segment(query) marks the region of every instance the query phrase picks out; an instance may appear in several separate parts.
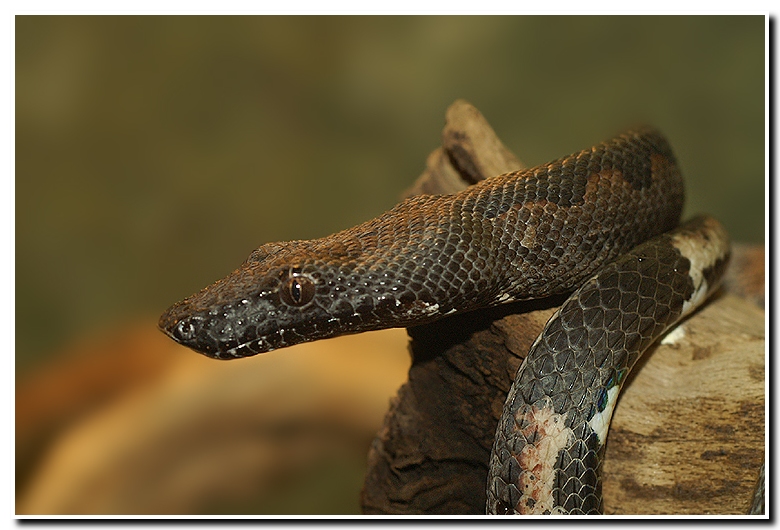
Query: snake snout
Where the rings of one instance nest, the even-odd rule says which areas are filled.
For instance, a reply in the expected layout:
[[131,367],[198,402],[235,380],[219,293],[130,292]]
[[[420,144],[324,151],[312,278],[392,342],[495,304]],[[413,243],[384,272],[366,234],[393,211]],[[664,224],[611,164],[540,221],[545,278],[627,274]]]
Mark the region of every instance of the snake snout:
[[[221,359],[231,359],[253,354],[258,352],[238,354],[237,348],[248,339],[242,337],[246,334],[246,329],[233,323],[227,318],[221,318],[212,314],[206,314],[198,313],[179,316],[169,316],[167,312],[160,320],[158,326],[164,333],[180,344],[212,358]],[[172,307],[169,311],[177,309]],[[229,316],[231,311],[226,312]],[[255,339],[253,335],[250,339]]]
[[204,320],[201,316],[183,313],[178,303],[167,310],[161,317],[158,322],[159,329],[178,343],[193,349],[201,353],[212,356],[215,351],[215,344],[209,344],[203,341],[203,336]]

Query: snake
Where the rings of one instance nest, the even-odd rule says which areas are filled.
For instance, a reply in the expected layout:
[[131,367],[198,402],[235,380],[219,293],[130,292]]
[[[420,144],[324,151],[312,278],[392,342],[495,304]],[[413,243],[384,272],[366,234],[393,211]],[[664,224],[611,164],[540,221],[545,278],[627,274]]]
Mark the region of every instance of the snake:
[[419,326],[451,315],[506,303],[573,292],[540,333],[517,373],[499,421],[489,463],[486,512],[492,514],[591,514],[602,513],[601,470],[609,424],[619,391],[634,364],[646,349],[717,289],[730,256],[729,236],[717,219],[704,215],[680,225],[684,196],[683,177],[667,139],[656,129],[643,125],[587,149],[536,167],[487,178],[456,194],[411,196],[372,220],[319,239],[266,243],[259,247],[231,274],[170,307],[159,319],[158,328],[179,343],[214,359],[242,358],[309,341],[386,328]]

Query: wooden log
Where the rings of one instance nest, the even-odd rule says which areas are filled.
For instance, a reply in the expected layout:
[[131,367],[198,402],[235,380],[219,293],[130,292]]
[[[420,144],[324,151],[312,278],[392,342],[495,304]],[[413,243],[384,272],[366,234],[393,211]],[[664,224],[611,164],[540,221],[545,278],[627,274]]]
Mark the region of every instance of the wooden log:
[[[606,514],[744,514],[749,511],[765,448],[764,312],[756,304],[725,292],[680,325],[645,355],[627,382],[615,412],[604,464],[604,505]],[[362,509],[368,514],[484,514],[488,461],[494,433],[507,391],[524,356],[561,299],[512,304],[456,316],[409,330],[413,360],[408,381],[400,390],[369,453],[369,469],[362,492]],[[520,168],[518,160],[503,146],[477,109],[460,100],[448,109],[443,148],[431,155],[427,169],[410,192],[450,193],[488,176]],[[756,264],[758,257],[746,257],[743,247],[737,247],[737,268],[727,285],[734,289],[745,263]],[[760,279],[763,292],[763,267],[751,277]],[[480,168],[489,168],[490,174],[480,173]],[[452,175],[462,176],[459,184]]]

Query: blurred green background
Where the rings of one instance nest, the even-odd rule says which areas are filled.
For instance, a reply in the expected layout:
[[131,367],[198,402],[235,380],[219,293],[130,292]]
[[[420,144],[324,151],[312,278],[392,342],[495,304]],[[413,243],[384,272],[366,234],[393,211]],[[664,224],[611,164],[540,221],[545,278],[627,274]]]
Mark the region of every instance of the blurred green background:
[[704,210],[723,220],[736,241],[764,241],[765,17],[161,17],[25,16],[16,18],[16,371],[26,372],[49,353],[75,338],[134,318],[156,316],[170,304],[230,272],[257,246],[267,241],[319,237],[355,224],[387,210],[422,170],[427,154],[438,145],[445,109],[457,98],[466,98],[484,113],[501,138],[527,164],[538,164],[589,146],[638,121],[652,122],[667,134],[681,163],[688,186],[687,214]]

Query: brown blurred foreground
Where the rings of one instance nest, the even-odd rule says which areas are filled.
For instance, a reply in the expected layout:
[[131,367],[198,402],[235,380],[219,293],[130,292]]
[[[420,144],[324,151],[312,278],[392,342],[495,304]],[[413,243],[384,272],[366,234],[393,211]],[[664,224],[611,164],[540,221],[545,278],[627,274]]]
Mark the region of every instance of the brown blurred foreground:
[[369,445],[379,428],[391,398],[405,379],[409,364],[406,330],[397,329],[307,344],[258,357],[230,362],[213,361],[183,348],[159,333],[152,320],[78,345],[18,383],[16,395],[17,514],[82,514],[359,513],[358,499]]

